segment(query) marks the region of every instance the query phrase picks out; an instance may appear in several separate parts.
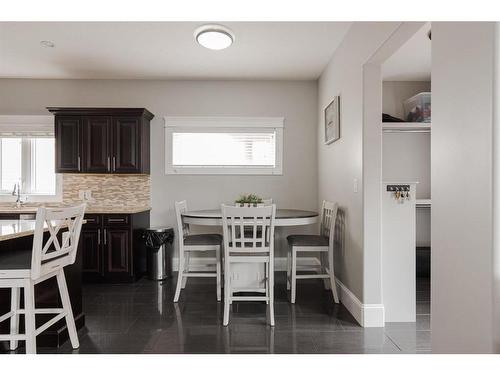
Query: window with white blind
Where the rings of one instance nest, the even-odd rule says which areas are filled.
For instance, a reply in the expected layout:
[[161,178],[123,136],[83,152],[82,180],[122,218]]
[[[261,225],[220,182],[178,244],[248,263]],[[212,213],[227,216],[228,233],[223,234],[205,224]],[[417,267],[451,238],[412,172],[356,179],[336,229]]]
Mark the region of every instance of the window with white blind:
[[283,118],[225,117],[165,117],[166,137],[166,174],[253,174],[257,175],[274,174],[282,174],[283,146]]
[[22,197],[31,202],[60,200],[62,195],[62,183],[60,178],[55,172],[55,143],[52,116],[0,116],[0,201],[15,201],[16,197],[12,195],[15,185],[19,184]]

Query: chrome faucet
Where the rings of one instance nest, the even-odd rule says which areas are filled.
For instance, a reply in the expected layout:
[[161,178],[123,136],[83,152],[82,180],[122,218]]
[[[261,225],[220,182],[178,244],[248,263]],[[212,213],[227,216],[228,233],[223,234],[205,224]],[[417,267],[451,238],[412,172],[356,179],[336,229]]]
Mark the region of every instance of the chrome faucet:
[[26,196],[24,199],[21,196],[21,189],[20,184],[19,182],[15,184],[12,193],[13,196],[16,196],[16,206],[17,208],[21,208],[22,204],[26,202],[27,198]]

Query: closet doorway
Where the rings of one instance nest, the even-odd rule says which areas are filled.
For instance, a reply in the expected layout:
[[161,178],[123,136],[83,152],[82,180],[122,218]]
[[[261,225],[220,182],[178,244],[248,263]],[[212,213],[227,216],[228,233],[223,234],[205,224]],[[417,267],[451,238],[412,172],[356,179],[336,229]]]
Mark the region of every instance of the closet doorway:
[[[382,235],[382,250],[383,296],[386,307],[386,322],[396,321],[415,321],[419,323],[430,321],[430,270],[431,248],[431,143],[432,113],[431,74],[431,23],[426,23],[399,48],[381,64],[382,88],[382,197]],[[407,198],[405,192],[387,192],[388,184],[401,187],[409,186],[411,196]],[[404,301],[404,288],[415,288],[414,293],[407,295],[412,301]],[[400,275],[405,266],[407,271],[412,273],[411,278]],[[389,283],[402,283],[395,291]],[[407,259],[398,258],[402,251],[407,255]],[[397,198],[399,193],[404,198]]]

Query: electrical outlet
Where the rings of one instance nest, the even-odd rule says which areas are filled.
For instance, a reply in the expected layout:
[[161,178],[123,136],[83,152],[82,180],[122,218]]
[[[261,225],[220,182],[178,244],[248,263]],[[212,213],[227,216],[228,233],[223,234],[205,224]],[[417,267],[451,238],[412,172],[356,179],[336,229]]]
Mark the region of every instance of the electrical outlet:
[[84,200],[85,198],[85,190],[80,190],[79,189],[78,194],[79,199]]
[[90,201],[92,198],[92,191],[90,190],[86,190],[84,193],[84,198],[86,201]]

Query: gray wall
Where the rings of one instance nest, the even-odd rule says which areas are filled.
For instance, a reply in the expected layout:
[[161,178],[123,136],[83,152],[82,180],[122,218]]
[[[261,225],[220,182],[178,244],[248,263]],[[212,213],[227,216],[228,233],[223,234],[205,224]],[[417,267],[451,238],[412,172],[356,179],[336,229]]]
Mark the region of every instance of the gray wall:
[[[133,80],[0,80],[0,114],[47,114],[46,106],[126,106],[145,107],[155,114],[151,131],[152,225],[174,225],[174,200],[187,199],[190,207],[194,209],[215,208],[224,202],[232,202],[242,192],[254,192],[265,197],[272,197],[279,207],[290,207],[316,210],[318,205],[317,184],[317,83],[310,81],[156,81]],[[283,176],[207,176],[165,175],[164,120],[165,115],[285,116],[284,144]]]
[[[399,133],[383,133],[382,158],[383,181],[418,182],[416,189],[416,199],[427,199],[431,198],[431,133],[421,133],[401,132]],[[430,209],[417,209],[416,244],[417,247],[431,247],[430,222]]]
[[486,353],[492,351],[493,319],[493,265],[493,229],[492,225],[493,211],[492,177],[493,155],[492,143],[494,23],[462,22],[432,22],[432,91],[433,95],[432,142],[432,205],[431,307],[432,351],[436,353]]
[[[370,282],[364,286],[364,275],[368,270],[363,263],[373,264],[370,258],[371,254],[365,254],[363,247],[363,119],[363,66],[367,61],[400,24],[393,22],[359,22],[352,25],[342,43],[336,51],[319,80],[318,113],[318,176],[319,200],[327,199],[337,202],[345,214],[345,239],[344,248],[335,250],[336,275],[349,290],[360,300],[365,303],[381,303],[381,293],[380,286]],[[341,139],[329,145],[324,145],[324,120],[323,111],[335,95],[341,95]],[[354,193],[354,180],[357,180],[358,191]],[[381,254],[375,254],[379,259]]]
[[500,353],[500,162],[498,162],[500,159],[500,22],[495,22],[495,43],[494,66],[494,96],[493,100],[494,106],[494,152],[493,157],[494,161],[494,183],[493,187],[494,201],[494,257],[493,261],[494,283],[494,330],[495,334],[494,343],[494,349],[495,353]]

